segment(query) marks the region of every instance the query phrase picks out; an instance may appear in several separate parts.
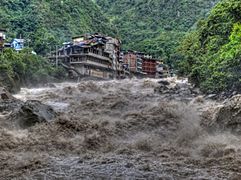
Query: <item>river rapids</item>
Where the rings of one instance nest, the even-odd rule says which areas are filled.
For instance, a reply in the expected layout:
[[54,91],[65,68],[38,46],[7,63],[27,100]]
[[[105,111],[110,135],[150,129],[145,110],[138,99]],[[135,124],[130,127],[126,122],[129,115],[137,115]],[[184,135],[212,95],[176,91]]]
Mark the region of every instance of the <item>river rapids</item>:
[[[42,88],[30,89],[23,88],[15,97],[23,101],[32,100],[37,100],[52,107],[58,115],[55,119],[47,123],[40,123],[26,129],[18,128],[14,126],[4,126],[5,116],[0,114],[1,127],[0,132],[0,179],[24,179],[28,180],[37,179],[49,180],[60,179],[64,180],[91,179],[207,179],[241,179],[241,139],[239,135],[234,134],[229,131],[213,132],[202,126],[203,122],[207,122],[209,117],[221,103],[201,96],[192,92],[186,93],[163,93],[156,91],[160,85],[157,80],[147,79],[131,79],[133,80],[109,81],[85,81],[78,83],[68,83],[52,84]],[[188,86],[186,81],[180,81],[169,79],[170,87],[178,84],[182,87]]]

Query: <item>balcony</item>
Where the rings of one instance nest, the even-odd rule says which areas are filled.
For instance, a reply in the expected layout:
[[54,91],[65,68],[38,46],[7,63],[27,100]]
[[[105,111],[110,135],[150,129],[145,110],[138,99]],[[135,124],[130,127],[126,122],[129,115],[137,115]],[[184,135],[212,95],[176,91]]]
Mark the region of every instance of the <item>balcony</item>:
[[111,59],[105,56],[104,56],[90,52],[82,52],[78,53],[73,53],[69,54],[69,56],[74,57],[79,57],[88,56],[96,58],[102,60],[106,61],[110,63],[112,62]]
[[110,69],[110,66],[105,64],[100,63],[89,60],[80,60],[78,61],[70,61],[70,64],[74,65],[75,64],[84,65],[88,65],[92,66],[99,67],[107,69]]

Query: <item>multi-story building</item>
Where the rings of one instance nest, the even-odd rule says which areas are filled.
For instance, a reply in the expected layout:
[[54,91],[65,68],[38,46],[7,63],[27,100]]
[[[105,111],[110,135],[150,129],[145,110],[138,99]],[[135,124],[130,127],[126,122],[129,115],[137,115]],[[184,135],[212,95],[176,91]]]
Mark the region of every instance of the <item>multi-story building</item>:
[[132,74],[138,77],[146,77],[155,78],[156,76],[156,64],[158,60],[155,59],[148,55],[145,55],[145,53],[132,51],[128,51],[128,52],[124,54],[124,63],[130,72]]
[[159,60],[154,59],[150,56],[143,56],[142,59],[143,60],[142,65],[142,71],[147,74],[145,75],[150,78],[155,78],[156,76],[156,71],[157,73],[156,69],[157,61]]
[[119,45],[117,40],[113,38],[107,38],[99,34],[85,34],[85,35],[74,37],[70,43],[65,43],[63,47],[49,57],[49,58],[54,64],[61,65],[65,67],[75,75],[79,77],[90,76],[99,78],[108,79],[116,77],[118,70],[119,56],[118,47]]
[[111,60],[112,58],[112,69],[114,70],[114,74],[115,78],[119,78],[123,70],[120,62],[120,51],[121,43],[119,39],[114,38],[110,37],[106,37],[107,41],[105,45],[105,52],[109,53],[110,55]]
[[136,73],[137,71],[137,56],[135,52],[133,51],[129,51],[124,53],[124,57],[123,59],[125,68],[131,73]]

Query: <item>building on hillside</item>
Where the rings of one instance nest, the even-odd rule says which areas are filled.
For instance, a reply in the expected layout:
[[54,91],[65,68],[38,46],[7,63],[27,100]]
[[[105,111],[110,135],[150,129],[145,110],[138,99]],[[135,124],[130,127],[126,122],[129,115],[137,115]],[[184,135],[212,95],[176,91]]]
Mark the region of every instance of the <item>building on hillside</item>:
[[21,51],[24,47],[24,39],[20,39],[14,38],[16,39],[13,39],[11,43],[11,47],[17,51]]
[[170,73],[169,66],[165,64],[162,62],[158,62],[156,66],[157,71],[156,74],[156,78],[166,78],[170,76]]
[[137,72],[137,56],[135,52],[133,51],[127,51],[129,52],[125,52],[124,55],[123,62],[124,60],[124,67],[132,74]]
[[120,76],[121,79],[123,79],[127,77],[129,77],[130,73],[128,65],[128,62],[124,62],[126,61],[125,56],[126,58],[126,53],[122,51],[120,52],[120,56],[119,60],[122,71],[120,72],[122,72]]
[[72,76],[84,77],[89,76],[98,78],[107,79],[114,78],[118,71],[119,55],[119,43],[116,39],[109,37],[104,36],[97,33],[95,34],[86,34],[72,38],[72,42],[66,43],[49,57],[50,61],[55,64],[64,66],[67,69],[74,75]]
[[130,73],[131,74],[137,77],[146,77],[155,78],[156,76],[156,65],[158,60],[155,59],[151,56],[146,54],[142,52],[129,51],[125,53],[124,54],[124,65],[129,68],[128,69]]
[[2,29],[0,29],[0,49],[1,51],[4,47],[4,45],[6,37],[5,32],[6,34],[6,30]]
[[136,66],[137,70],[136,68],[137,73],[145,75],[145,73],[143,71],[143,66],[142,68],[143,62],[143,56],[146,54],[139,52],[137,52],[136,55],[137,57],[136,62]]
[[106,37],[107,39],[107,41],[105,45],[105,52],[109,53],[110,55],[111,60],[112,58],[112,69],[114,70],[114,74],[115,78],[119,78],[121,75],[123,70],[120,62],[120,53],[121,43],[119,39],[114,38],[110,37]]
[[156,71],[157,73],[156,67],[158,60],[151,57],[152,56],[144,55],[142,58],[142,70],[145,74],[146,72],[146,77],[153,78],[157,77],[156,76]]

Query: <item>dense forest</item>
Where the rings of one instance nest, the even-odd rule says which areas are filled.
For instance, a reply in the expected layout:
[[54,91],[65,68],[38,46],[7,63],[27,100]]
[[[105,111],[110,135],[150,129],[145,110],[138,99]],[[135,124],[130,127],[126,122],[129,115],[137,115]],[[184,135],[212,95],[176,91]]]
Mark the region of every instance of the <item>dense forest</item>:
[[196,23],[199,18],[207,16],[208,13],[218,0],[153,0],[119,0],[118,2],[111,0],[96,0],[97,3],[107,15],[111,21],[117,28],[120,36],[123,41],[123,47],[126,49],[130,49],[142,51],[149,53],[157,57],[160,57],[165,60],[171,65],[175,58],[175,49],[182,38],[190,28],[195,28]]
[[223,0],[213,9],[207,19],[199,21],[197,29],[191,33],[187,35],[179,48],[179,53],[180,57],[178,66],[181,73],[189,76],[192,82],[201,87],[202,90],[207,92],[234,91],[240,91],[241,85],[241,13],[241,5],[240,0]]
[[0,87],[3,86],[11,92],[18,92],[21,86],[34,86],[45,83],[53,81],[57,81],[57,80],[65,77],[64,71],[60,68],[56,68],[50,65],[43,57],[37,55],[31,54],[32,50],[27,48],[22,51],[18,53],[11,49],[4,50],[0,57]]

